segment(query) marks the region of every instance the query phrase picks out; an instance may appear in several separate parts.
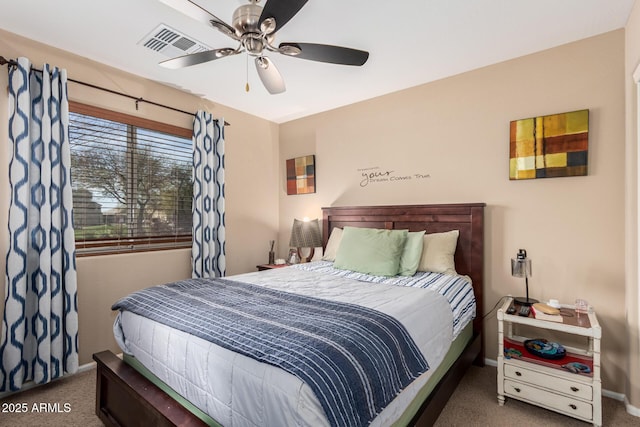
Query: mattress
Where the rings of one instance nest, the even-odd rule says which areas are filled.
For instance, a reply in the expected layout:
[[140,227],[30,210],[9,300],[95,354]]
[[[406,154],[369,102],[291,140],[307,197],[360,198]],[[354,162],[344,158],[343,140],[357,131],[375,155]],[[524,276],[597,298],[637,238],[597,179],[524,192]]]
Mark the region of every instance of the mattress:
[[[392,426],[407,426],[418,412],[422,404],[443,377],[462,353],[473,338],[473,325],[470,321],[462,330],[461,332],[451,345],[444,359],[431,374],[428,379],[415,395],[411,404],[407,406],[402,415],[397,418]],[[152,373],[132,356],[124,353],[123,358],[124,362],[128,364],[162,390],[176,401],[210,426],[216,427],[221,425],[212,418],[183,397]]]
[[[125,311],[118,314],[114,328],[116,338],[124,353],[132,356],[154,375],[198,408],[224,426],[304,425],[315,426],[329,425],[322,407],[309,387],[296,377],[282,370],[230,351],[198,338],[129,312]],[[372,278],[365,280],[335,274],[327,270],[327,265],[312,263],[316,266],[291,267],[233,276],[237,280],[295,293],[338,301],[356,303],[391,315],[403,324],[428,362],[430,369],[411,384],[374,419],[372,426],[387,426],[398,420],[444,359],[454,338],[454,308],[442,288],[426,289],[415,285],[383,283]]]

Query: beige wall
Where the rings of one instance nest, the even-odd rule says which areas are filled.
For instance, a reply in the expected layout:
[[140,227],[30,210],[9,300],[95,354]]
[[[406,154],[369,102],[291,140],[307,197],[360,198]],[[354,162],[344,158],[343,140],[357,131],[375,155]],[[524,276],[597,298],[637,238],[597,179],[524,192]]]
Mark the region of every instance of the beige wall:
[[[276,238],[278,225],[277,165],[278,159],[278,128],[275,124],[156,83],[17,36],[0,30],[0,53],[7,58],[28,57],[36,67],[42,67],[43,61],[68,70],[68,77],[171,106],[185,111],[208,110],[216,117],[224,117],[232,126],[225,128],[226,167],[227,273],[233,274],[255,270],[256,264],[267,262],[268,240]],[[190,250],[173,250],[160,252],[80,258],[77,260],[78,278],[80,364],[90,363],[93,352],[108,349],[119,352],[113,338],[112,327],[114,316],[109,306],[120,297],[143,287],[188,277],[190,273]],[[192,117],[142,103],[138,112],[132,100],[98,91],[69,82],[69,97],[73,100],[181,126],[191,129]],[[7,224],[7,209],[9,197],[8,166],[10,152],[7,137],[7,107],[0,110],[0,223]],[[4,272],[8,238],[6,226],[0,228],[0,271]],[[0,87],[7,88],[7,74],[4,66],[0,73]],[[0,92],[0,105],[7,106],[7,91]]]
[[627,122],[626,129],[626,185],[626,243],[626,314],[628,325],[628,337],[629,347],[627,371],[628,375],[625,392],[630,412],[640,416],[640,340],[640,296],[638,283],[638,188],[638,116],[638,103],[636,83],[632,78],[635,71],[640,65],[640,2],[636,1],[625,29],[625,55],[626,59],[625,78]]
[[[485,314],[504,294],[521,295],[524,291],[522,281],[511,277],[509,259],[524,247],[532,259],[534,275],[530,281],[531,296],[543,300],[555,298],[570,304],[579,296],[595,306],[603,327],[603,375],[605,388],[622,393],[626,377],[625,264],[624,216],[625,176],[624,30],[620,30],[599,36],[313,116],[280,125],[280,244],[285,247],[293,217],[321,217],[322,206],[478,202],[487,203],[485,222]],[[515,119],[585,109],[590,109],[589,176],[512,182],[508,177],[509,122]],[[315,153],[317,165],[317,194],[287,197],[282,167],[285,159]],[[382,171],[393,170],[395,175],[410,176],[411,180],[373,183],[360,187],[361,168]],[[489,358],[496,358],[496,317],[492,315],[486,318],[486,345]],[[417,173],[430,178],[416,178]]]

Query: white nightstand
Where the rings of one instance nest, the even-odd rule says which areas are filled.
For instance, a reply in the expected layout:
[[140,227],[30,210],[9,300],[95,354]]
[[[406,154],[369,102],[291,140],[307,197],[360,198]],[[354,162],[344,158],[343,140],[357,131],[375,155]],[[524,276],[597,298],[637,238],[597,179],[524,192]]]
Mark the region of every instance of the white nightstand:
[[[516,313],[506,314],[514,299],[508,297],[497,313],[498,325],[498,345],[497,372],[498,402],[500,406],[504,405],[506,397],[510,397],[601,426],[602,422],[600,355],[601,329],[593,309],[588,313],[576,313],[571,306],[563,306],[562,311],[566,315],[561,323],[520,316]],[[561,343],[568,353],[561,360],[549,361],[531,355],[523,346],[524,340],[542,338]],[[592,366],[590,375],[571,372],[562,366],[573,360]],[[553,336],[565,337],[574,346],[569,346]]]

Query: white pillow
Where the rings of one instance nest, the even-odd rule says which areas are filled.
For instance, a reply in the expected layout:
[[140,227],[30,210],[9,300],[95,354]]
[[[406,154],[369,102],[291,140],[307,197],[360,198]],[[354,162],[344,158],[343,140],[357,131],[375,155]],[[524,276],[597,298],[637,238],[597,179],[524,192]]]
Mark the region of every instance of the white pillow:
[[424,244],[421,259],[418,267],[418,271],[422,271],[451,274],[457,274],[455,268],[454,256],[457,244],[457,240],[459,235],[459,229],[446,232],[425,234],[423,240]]
[[329,261],[334,262],[340,243],[342,239],[343,229],[335,227],[332,231],[321,259],[325,261]]

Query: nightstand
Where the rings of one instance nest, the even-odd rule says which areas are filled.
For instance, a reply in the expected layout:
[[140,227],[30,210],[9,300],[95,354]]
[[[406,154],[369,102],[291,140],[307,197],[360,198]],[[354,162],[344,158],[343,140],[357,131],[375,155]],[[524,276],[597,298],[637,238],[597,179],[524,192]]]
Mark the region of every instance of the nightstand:
[[[507,299],[497,311],[498,325],[498,341],[497,374],[498,402],[500,406],[504,405],[507,396],[601,426],[602,422],[600,347],[601,343],[601,329],[596,316],[592,309],[587,313],[576,313],[572,306],[562,305],[563,323],[537,319],[531,314],[528,318],[516,314],[506,314],[513,301],[512,297]],[[542,338],[560,343],[566,350],[566,355],[558,360],[546,360],[530,353],[523,347],[526,339]],[[591,373],[577,372],[575,368],[589,366]],[[562,341],[570,342],[572,346],[567,345]]]
[[267,270],[277,268],[285,267],[288,265],[286,264],[260,264],[262,265],[257,265],[256,267],[258,270],[259,271]]

